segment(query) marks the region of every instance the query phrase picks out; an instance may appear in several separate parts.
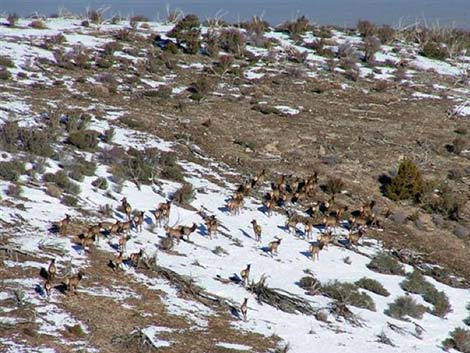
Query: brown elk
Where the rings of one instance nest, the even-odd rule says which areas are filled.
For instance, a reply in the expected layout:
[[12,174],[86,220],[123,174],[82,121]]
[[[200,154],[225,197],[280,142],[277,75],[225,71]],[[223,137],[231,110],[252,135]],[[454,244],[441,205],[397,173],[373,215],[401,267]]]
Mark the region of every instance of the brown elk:
[[248,298],[244,298],[244,300],[240,307],[240,310],[242,314],[244,322],[245,321],[247,321],[247,315],[248,303]]
[[133,222],[136,229],[136,231],[142,232],[142,227],[144,220],[144,211],[141,211],[133,217]]
[[354,232],[350,231],[347,235],[347,239],[349,244],[352,245],[357,245],[360,239],[364,234],[364,232],[361,228],[358,232]]
[[313,229],[313,223],[310,219],[306,219],[303,221],[304,229],[304,233],[308,240],[309,239],[310,239],[312,235]]
[[91,247],[94,243],[96,239],[96,237],[95,235],[91,235],[91,237],[85,237],[84,235],[80,235],[78,239],[78,244],[81,245],[84,250],[84,251],[89,252]]
[[126,197],[124,197],[121,201],[121,205],[123,210],[127,216],[127,219],[130,220],[131,220],[132,207],[131,206],[128,202]]
[[44,289],[46,293],[47,297],[51,297],[50,296],[52,290],[52,286],[53,287],[51,282],[48,278],[44,283]]
[[252,188],[257,187],[263,183],[265,179],[266,173],[265,169],[263,169],[260,173],[253,177],[251,184]]
[[371,215],[374,207],[375,207],[376,203],[375,200],[371,200],[371,201],[366,203],[360,207],[360,216],[365,218]]
[[333,216],[325,216],[322,221],[322,225],[324,226],[325,230],[327,229],[336,227],[338,225],[338,221],[337,217]]
[[185,226],[180,226],[180,230],[182,235],[183,237],[183,235],[187,237],[187,240],[189,240],[189,238],[190,234],[194,232],[197,228],[197,227],[196,223],[193,223],[191,227]]
[[278,255],[278,249],[280,245],[282,239],[279,238],[275,240],[270,242],[268,246],[269,250],[272,255]]
[[118,233],[125,233],[130,234],[131,228],[133,223],[132,220],[130,220],[126,222],[121,222],[120,227]]
[[55,263],[55,259],[52,259],[48,267],[48,272],[47,270],[48,275],[48,279],[52,280],[50,281],[54,280],[56,275],[57,271]]
[[113,257],[115,258],[109,261],[109,266],[114,270],[112,271],[120,270],[122,269],[123,257],[123,251],[121,250],[118,254]]
[[319,242],[318,243],[314,243],[310,244],[309,249],[309,253],[312,260],[314,261],[316,256],[317,261],[318,259],[319,261],[319,254],[323,247],[323,243]]
[[207,229],[207,233],[212,240],[212,236],[217,234],[218,222],[214,215],[212,215],[205,220],[205,224]]
[[241,209],[243,206],[243,199],[237,198],[231,198],[227,203],[227,208],[232,215],[237,215],[239,214]]
[[112,224],[110,228],[110,232],[113,236],[114,235],[118,234],[121,230],[122,226],[122,222],[118,220],[113,224]]
[[163,218],[163,211],[159,209],[157,209],[153,212],[154,218],[155,216],[156,223],[160,228]]
[[248,264],[247,267],[240,272],[241,277],[245,286],[248,284],[250,272],[251,264]]
[[142,258],[144,253],[142,248],[140,251],[136,253],[132,253],[129,257],[129,258],[131,262],[135,268],[138,268],[140,261]]
[[119,239],[119,247],[121,251],[121,252],[125,252],[126,248],[127,241],[131,238],[130,237],[125,235],[122,235]]
[[270,217],[272,214],[274,208],[276,204],[276,201],[274,199],[270,199],[263,202],[263,204],[267,211],[267,215]]
[[297,227],[298,221],[296,217],[290,217],[286,222],[286,227],[289,233],[293,233],[295,235],[297,231]]
[[252,220],[251,223],[253,227],[253,229],[257,243],[261,241],[262,229],[260,225],[258,224],[256,220]]
[[63,235],[66,233],[67,227],[70,223],[71,222],[71,218],[70,215],[66,214],[65,213],[65,218],[56,223],[56,227],[60,234]]
[[323,233],[320,236],[319,243],[321,248],[325,247],[327,248],[330,242],[331,243],[333,239],[333,235],[330,230],[329,232]]
[[161,214],[159,218],[166,222],[164,223],[167,225],[169,221],[171,206],[171,202],[172,201],[168,200],[167,201],[158,205],[157,210],[159,210]]
[[171,228],[173,227],[166,226],[164,227],[166,234],[166,235],[172,239],[176,239],[177,243],[178,244],[179,244],[182,237],[181,227]]
[[67,292],[71,292],[75,294],[76,294],[76,290],[79,283],[83,278],[84,275],[83,274],[80,269],[80,271],[75,276],[67,277],[64,282],[65,287]]

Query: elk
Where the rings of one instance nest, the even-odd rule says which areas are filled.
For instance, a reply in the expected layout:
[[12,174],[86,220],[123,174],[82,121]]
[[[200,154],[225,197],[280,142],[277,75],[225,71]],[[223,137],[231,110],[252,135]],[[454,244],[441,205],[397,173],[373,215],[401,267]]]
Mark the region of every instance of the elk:
[[132,253],[129,257],[129,258],[131,262],[135,268],[138,268],[140,261],[142,258],[144,253],[142,248],[140,251],[136,253]]
[[122,226],[122,222],[118,220],[117,219],[116,223],[112,224],[110,228],[110,233],[114,235],[118,234],[121,230]]
[[121,252],[125,252],[126,248],[127,241],[131,238],[130,237],[125,235],[122,235],[119,239],[119,247],[121,250]]
[[81,245],[84,250],[89,252],[90,250],[90,248],[94,243],[96,239],[96,237],[97,236],[93,235],[90,237],[86,237],[83,235],[80,237],[79,235],[78,244]]
[[260,185],[264,182],[266,173],[265,169],[263,169],[260,173],[254,176],[251,183],[252,188],[256,187]]
[[349,245],[357,245],[360,239],[363,235],[364,234],[362,230],[361,229],[357,232],[353,232],[351,231],[347,234],[347,238]]
[[53,280],[54,280],[56,275],[57,271],[55,263],[55,259],[52,259],[48,267],[48,272],[47,270],[48,275],[48,279]]
[[366,217],[371,215],[372,213],[372,211],[376,204],[375,200],[373,200],[371,201],[366,203],[360,207],[360,216],[362,217]]
[[82,274],[81,269],[77,274],[77,275],[71,277],[67,277],[64,282],[64,283],[66,290],[67,291],[76,294],[76,290],[79,282],[81,281],[83,277],[83,272]]
[[161,216],[160,216],[162,220],[165,220],[165,223],[168,224],[169,220],[171,205],[171,201],[168,200],[164,203],[160,203],[157,208],[161,213]]
[[52,289],[52,284],[50,280],[48,278],[44,283],[44,289],[46,293],[47,297],[51,297],[50,296]]
[[262,229],[260,225],[258,224],[256,220],[252,220],[251,223],[253,227],[253,229],[256,239],[257,242],[259,242],[261,241]]
[[176,239],[177,243],[178,244],[179,244],[183,234],[182,235],[181,228],[179,227],[174,228],[167,226],[164,227],[167,236],[171,238],[172,238]]
[[247,267],[240,272],[241,277],[245,286],[248,284],[250,272],[251,264],[248,264]]
[[333,240],[333,235],[330,230],[329,232],[321,234],[319,241],[320,246],[321,248],[325,247],[327,248],[329,243]]
[[132,207],[131,206],[128,202],[126,197],[125,197],[121,200],[121,204],[122,208],[127,216],[128,220],[131,220]]
[[278,255],[278,249],[280,245],[282,239],[279,238],[275,240],[270,242],[268,246],[269,250],[272,255]]
[[133,223],[132,220],[130,220],[126,222],[121,222],[120,227],[118,231],[118,233],[122,233],[127,232],[125,233],[130,234],[131,228]]
[[369,220],[363,217],[352,217],[349,219],[350,225],[350,229],[355,229],[355,228],[359,229],[364,227],[368,225]]
[[286,222],[286,227],[289,233],[293,233],[295,235],[297,231],[297,224],[298,222],[296,218],[294,217],[290,217]]
[[339,206],[335,208],[330,212],[330,216],[333,216],[337,218],[338,220],[341,219],[341,218],[346,211],[348,211],[348,206]]
[[232,198],[227,202],[227,207],[229,211],[230,214],[234,215],[238,215],[243,205],[243,199],[237,198],[238,199]]
[[109,261],[109,266],[114,270],[112,271],[116,271],[116,269],[122,269],[123,255],[123,251],[121,250],[118,254],[113,257],[115,258]]
[[99,243],[99,237],[101,234],[101,227],[98,223],[98,225],[89,226],[87,231],[85,233],[85,237],[89,238],[93,236],[95,236],[95,238]]
[[66,214],[65,213],[65,218],[56,223],[56,227],[59,232],[61,235],[65,234],[67,227],[70,223],[71,222],[71,218],[70,215]]
[[276,203],[274,199],[270,199],[266,201],[263,204],[267,211],[267,215],[270,217],[274,208]]
[[313,225],[311,220],[307,219],[306,218],[303,222],[304,228],[304,233],[308,240],[309,239],[310,239],[312,235],[313,229]]
[[285,192],[287,188],[286,177],[287,176],[283,175],[282,174],[281,179],[277,187],[281,192]]
[[248,303],[248,298],[244,298],[244,300],[240,307],[240,310],[242,314],[244,322],[245,321],[247,321],[247,312],[248,306],[247,301]]
[[144,211],[142,211],[133,217],[133,222],[136,229],[136,231],[142,232],[142,227],[144,219]]
[[102,231],[103,230],[106,234],[113,233],[111,232],[113,225],[113,223],[109,222],[100,222],[98,225]]
[[217,234],[218,222],[214,215],[212,215],[205,220],[205,223],[209,237],[212,239],[212,235],[216,235]]
[[163,211],[160,209],[156,209],[153,213],[153,214],[155,218],[156,222],[160,228],[162,222],[163,216]]
[[181,226],[180,228],[181,234],[187,237],[187,240],[189,240],[189,238],[190,234],[194,232],[197,228],[197,227],[196,223],[193,223],[191,227],[185,226]]
[[312,260],[313,261],[315,261],[315,256],[319,261],[319,254],[323,247],[323,243],[319,242],[318,243],[314,243],[310,244],[309,249],[309,253]]
[[325,229],[332,228],[336,227],[338,224],[338,220],[336,217],[332,216],[325,216],[322,221],[322,225],[323,225]]

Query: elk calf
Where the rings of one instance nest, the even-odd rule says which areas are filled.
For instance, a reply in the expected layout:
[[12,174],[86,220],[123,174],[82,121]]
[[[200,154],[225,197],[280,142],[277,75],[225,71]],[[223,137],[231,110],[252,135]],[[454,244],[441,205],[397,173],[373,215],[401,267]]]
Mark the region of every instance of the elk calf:
[[131,220],[132,207],[131,206],[128,202],[126,197],[125,197],[121,200],[121,204],[122,208],[127,216],[127,219],[130,220]]
[[315,260],[315,256],[319,261],[319,254],[322,247],[322,243],[320,241],[319,243],[311,244],[310,243],[309,249],[309,253],[312,260],[313,261]]

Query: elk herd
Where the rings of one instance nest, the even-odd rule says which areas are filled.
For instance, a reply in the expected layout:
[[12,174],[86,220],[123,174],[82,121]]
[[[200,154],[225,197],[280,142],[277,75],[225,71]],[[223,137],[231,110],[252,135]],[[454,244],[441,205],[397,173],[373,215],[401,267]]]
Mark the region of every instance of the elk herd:
[[[336,231],[338,226],[346,224],[349,230],[345,238],[348,246],[357,245],[368,227],[380,225],[375,212],[376,205],[373,200],[362,204],[355,210],[350,212],[348,207],[337,202],[334,195],[324,200],[315,200],[319,186],[318,174],[314,172],[311,176],[304,178],[283,175],[264,192],[261,210],[270,218],[275,208],[278,212],[287,214],[287,219],[284,225],[286,231],[294,236],[302,237],[309,242],[307,253],[312,260],[319,260],[320,252],[326,249],[337,237]],[[117,220],[113,222],[102,222],[86,226],[74,241],[79,246],[86,252],[90,252],[93,245],[102,237],[118,237],[117,246],[118,252],[109,262],[108,266],[115,270],[122,269],[123,263],[137,268],[144,255],[144,249],[126,256],[126,243],[131,237],[131,230],[141,233],[144,222],[144,211],[135,211],[125,197],[121,201],[120,210],[125,216],[125,220]],[[171,201],[159,203],[150,213],[154,216],[154,225],[163,228],[167,237],[173,243],[179,244],[181,240],[189,241],[191,234],[195,232],[198,226],[195,222],[191,225],[169,225],[170,213],[172,209]],[[225,209],[231,215],[235,216],[241,213],[245,204],[245,198],[253,192],[260,192],[266,178],[266,171],[263,170],[252,178],[243,181],[226,202]],[[220,224],[215,215],[208,215],[202,212],[197,212],[203,219],[207,236],[211,239],[217,236]],[[77,274],[64,278],[62,284],[65,292],[76,293],[77,286],[85,274],[80,270]],[[53,284],[57,277],[57,270],[54,258],[48,267],[44,289],[48,297],[54,287]],[[69,227],[73,225],[70,216],[66,214],[64,219],[53,224],[60,235],[71,234]],[[277,236],[263,249],[272,256],[276,256],[281,246],[282,238]],[[251,222],[254,241],[261,243],[263,231],[258,221],[254,218]],[[240,271],[241,282],[248,287],[251,264]],[[246,320],[247,310],[247,297],[239,309]],[[314,226],[320,229],[319,237],[314,242],[312,238]],[[300,214],[291,210],[295,207],[304,212]]]

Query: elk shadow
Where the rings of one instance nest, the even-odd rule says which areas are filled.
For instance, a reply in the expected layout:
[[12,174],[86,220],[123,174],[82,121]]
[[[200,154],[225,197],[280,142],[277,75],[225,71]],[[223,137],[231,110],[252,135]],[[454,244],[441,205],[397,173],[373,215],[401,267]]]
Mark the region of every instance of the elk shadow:
[[41,268],[39,274],[43,279],[48,280],[49,278],[49,274],[46,268],[42,267]]
[[208,228],[204,225],[203,224],[199,224],[197,228],[197,233],[201,235],[202,236],[208,237],[209,235],[207,229]]
[[246,237],[250,239],[254,239],[253,237],[244,230],[240,228],[239,227],[239,231]]
[[36,284],[34,290],[37,294],[41,296],[45,296],[46,294],[44,289],[42,285],[38,284]]

